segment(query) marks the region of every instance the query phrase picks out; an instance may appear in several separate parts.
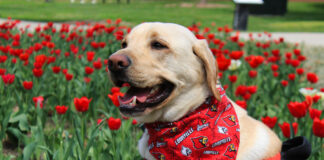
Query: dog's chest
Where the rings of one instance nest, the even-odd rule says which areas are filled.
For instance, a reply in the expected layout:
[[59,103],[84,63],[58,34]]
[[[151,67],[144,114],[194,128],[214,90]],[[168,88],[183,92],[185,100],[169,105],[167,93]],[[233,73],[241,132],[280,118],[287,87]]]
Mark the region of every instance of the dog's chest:
[[239,145],[239,138],[240,136],[238,120],[234,108],[223,92],[222,96],[222,100],[219,102],[213,98],[208,100],[195,111],[178,121],[170,123],[161,123],[145,124],[150,137],[148,143],[149,152],[158,160],[179,159],[235,159]]

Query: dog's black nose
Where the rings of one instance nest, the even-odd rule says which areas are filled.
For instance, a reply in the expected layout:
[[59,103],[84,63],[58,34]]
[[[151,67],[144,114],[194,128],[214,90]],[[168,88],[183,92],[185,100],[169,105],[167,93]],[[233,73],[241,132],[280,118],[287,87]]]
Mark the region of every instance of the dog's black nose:
[[113,72],[119,71],[123,71],[129,67],[131,63],[131,61],[129,57],[125,55],[119,54],[114,54],[110,56],[108,60],[108,69]]

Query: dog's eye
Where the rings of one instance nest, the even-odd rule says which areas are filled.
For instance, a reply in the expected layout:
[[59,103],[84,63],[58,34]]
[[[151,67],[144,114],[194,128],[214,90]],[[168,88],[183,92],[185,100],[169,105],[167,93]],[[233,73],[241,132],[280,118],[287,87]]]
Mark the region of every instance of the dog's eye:
[[165,49],[168,47],[164,45],[159,42],[155,41],[151,43],[151,47],[154,49],[160,50],[161,49]]
[[126,48],[127,47],[127,43],[126,42],[122,42],[121,46],[122,48]]

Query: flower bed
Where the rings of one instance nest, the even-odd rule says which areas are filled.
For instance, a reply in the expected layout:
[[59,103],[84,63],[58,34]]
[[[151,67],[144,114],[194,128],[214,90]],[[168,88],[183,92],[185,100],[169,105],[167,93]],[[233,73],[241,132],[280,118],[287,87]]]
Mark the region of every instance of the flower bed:
[[[127,85],[121,88],[113,87],[107,76],[107,57],[120,48],[120,42],[131,28],[120,25],[121,20],[113,21],[109,20],[104,24],[92,24],[85,27],[80,22],[73,25],[63,24],[58,28],[53,27],[53,23],[37,27],[33,33],[26,28],[16,28],[17,21],[8,20],[5,24],[0,24],[0,74],[2,78],[0,85],[0,120],[1,124],[0,137],[2,143],[0,147],[6,154],[0,156],[0,158],[11,157],[28,159],[32,157],[38,159],[140,159],[136,146],[138,140],[142,134],[141,125],[134,120],[120,115],[118,109],[119,104],[117,98],[127,89]],[[307,58],[303,54],[298,46],[285,43],[283,39],[271,39],[271,33],[265,33],[257,35],[251,35],[249,41],[240,41],[239,34],[226,27],[219,27],[217,33],[211,33],[209,28],[203,28],[196,24],[188,28],[200,39],[205,39],[209,42],[210,47],[218,62],[220,80],[226,90],[228,95],[242,107],[246,109],[250,115],[262,121],[276,132],[282,140],[301,135],[306,136],[313,145],[312,159],[319,159],[323,154],[324,120],[321,114],[323,109],[324,89],[318,89],[312,88],[319,79],[316,74],[303,69],[303,64]]]

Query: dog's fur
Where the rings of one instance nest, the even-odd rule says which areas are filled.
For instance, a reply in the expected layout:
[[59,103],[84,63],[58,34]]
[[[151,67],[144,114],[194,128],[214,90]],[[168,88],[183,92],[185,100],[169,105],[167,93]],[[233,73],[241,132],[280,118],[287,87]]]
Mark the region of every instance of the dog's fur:
[[[217,65],[213,56],[209,49],[205,40],[199,40],[186,28],[177,24],[153,22],[154,23],[143,23],[137,26],[125,37],[124,42],[127,43],[127,47],[118,51],[113,54],[121,54],[126,55],[131,59],[132,63],[127,70],[126,75],[131,82],[138,87],[151,87],[160,84],[163,80],[167,80],[175,85],[175,89],[167,99],[157,106],[153,108],[147,108],[142,114],[126,115],[135,117],[139,122],[148,123],[159,121],[170,122],[178,120],[189,112],[195,110],[199,105],[203,103],[208,96],[213,95],[219,99],[219,94],[216,88],[217,76]],[[239,120],[240,128],[240,142],[237,159],[242,160],[260,160],[272,157],[281,151],[281,142],[275,134],[267,127],[262,123],[248,116],[246,111],[231,101],[234,107]],[[146,130],[138,144],[140,154],[147,159],[155,159],[149,152],[147,142],[149,138]],[[156,50],[151,47],[152,41],[157,41],[168,47],[166,49]]]

